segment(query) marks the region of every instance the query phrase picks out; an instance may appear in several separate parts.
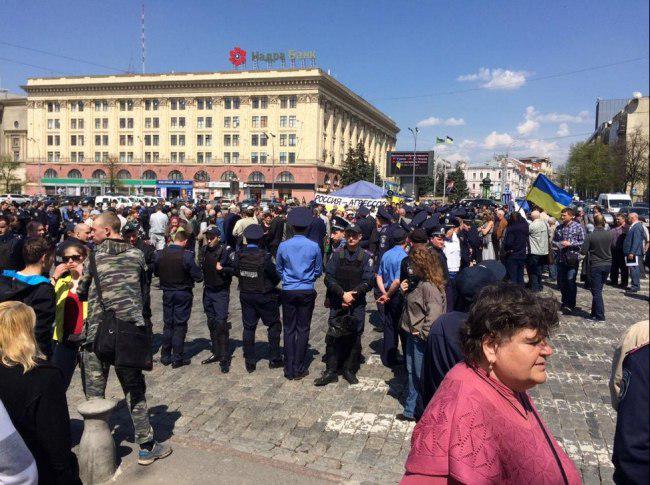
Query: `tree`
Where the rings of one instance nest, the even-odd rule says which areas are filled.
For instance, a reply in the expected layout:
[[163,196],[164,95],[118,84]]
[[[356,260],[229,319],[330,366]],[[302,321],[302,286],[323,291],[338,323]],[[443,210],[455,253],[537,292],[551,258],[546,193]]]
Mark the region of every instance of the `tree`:
[[456,202],[468,197],[469,193],[464,172],[459,164],[457,163],[454,170],[447,175],[447,185],[446,194],[451,201]]
[[355,149],[350,148],[342,165],[341,184],[345,186],[360,180],[364,180],[372,182],[374,180],[377,185],[382,185],[382,180],[377,166],[366,159],[365,148],[360,142]]
[[23,184],[23,183],[17,173],[20,168],[21,163],[14,161],[8,156],[3,156],[0,160],[0,190],[5,193],[19,192]]
[[577,143],[572,146],[566,166],[565,183],[578,195],[583,198],[597,197],[598,193],[621,191],[624,187],[623,175],[614,160],[610,147],[597,140],[593,143]]
[[[437,180],[438,181],[434,182],[434,176],[420,177],[418,178],[416,183],[418,190],[418,195],[421,196],[428,195],[437,197],[441,197],[443,193],[443,173],[439,172],[437,175]],[[434,191],[434,186],[435,188],[435,194]]]
[[631,132],[624,138],[619,139],[617,143],[612,147],[612,154],[619,172],[621,176],[624,190],[632,192],[636,185],[644,182],[648,180],[649,157],[649,143],[648,136],[643,134],[638,128]]
[[117,189],[123,186],[122,182],[117,176],[120,169],[118,160],[115,156],[111,156],[105,161],[104,165],[107,174],[104,182],[108,188],[108,193],[113,194],[117,193]]

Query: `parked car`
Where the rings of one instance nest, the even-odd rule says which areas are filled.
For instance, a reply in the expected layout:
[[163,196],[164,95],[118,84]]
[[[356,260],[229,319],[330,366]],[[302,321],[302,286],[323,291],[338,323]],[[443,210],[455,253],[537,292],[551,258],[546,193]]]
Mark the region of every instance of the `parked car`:
[[22,204],[29,201],[30,200],[28,196],[20,194],[0,194],[0,201],[9,200],[14,203],[17,204]]
[[231,206],[232,205],[236,205],[236,203],[235,199],[227,198],[222,198],[220,202],[221,211],[222,210],[228,210]]
[[646,205],[645,207],[636,205],[634,206],[625,206],[621,207],[619,213],[628,214],[634,212],[638,214],[640,220],[645,223],[649,223],[649,209]]

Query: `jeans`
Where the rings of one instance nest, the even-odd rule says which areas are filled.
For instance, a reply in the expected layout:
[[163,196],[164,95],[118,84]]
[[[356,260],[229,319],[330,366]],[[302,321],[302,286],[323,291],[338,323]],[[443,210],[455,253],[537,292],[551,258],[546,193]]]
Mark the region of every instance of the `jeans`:
[[558,284],[561,294],[561,303],[563,307],[567,307],[571,309],[574,309],[576,305],[577,287],[576,282],[577,268],[570,266],[563,262],[557,262],[558,273],[557,278]]
[[528,270],[530,286],[532,291],[542,291],[542,270],[546,260],[547,260],[547,255],[540,255],[531,254],[529,257],[529,261]]
[[517,284],[524,285],[524,274],[525,258],[509,256],[506,260],[506,269],[509,281]]
[[[640,291],[640,279],[641,273],[640,266],[638,265],[636,266],[632,266],[628,267],[629,271],[629,275],[631,282],[630,286],[630,290],[635,291]],[[634,256],[639,264],[643,264],[639,256]]]
[[415,417],[416,413],[421,414],[423,410],[420,387],[420,385],[426,342],[420,338],[409,333],[406,337],[405,357],[408,376],[408,393],[404,405],[404,410],[403,414],[408,417]]
[[557,278],[557,265],[558,264],[554,263],[550,265],[549,266],[549,279],[553,281],[555,281]]
[[53,353],[51,363],[62,371],[65,388],[67,390],[69,386],[79,359],[79,344],[70,344],[57,342]]
[[590,275],[591,281],[591,289],[592,296],[591,317],[601,320],[605,320],[605,314],[604,303],[602,294],[603,286],[606,281],[609,274],[609,267],[603,266],[592,267]]

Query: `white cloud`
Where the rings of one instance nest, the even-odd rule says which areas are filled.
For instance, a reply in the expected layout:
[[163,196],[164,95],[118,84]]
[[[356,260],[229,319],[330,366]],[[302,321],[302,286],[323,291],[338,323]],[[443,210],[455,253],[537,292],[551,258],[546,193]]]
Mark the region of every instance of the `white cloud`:
[[527,139],[525,140],[518,140],[512,153],[521,156],[529,156],[533,155],[538,156],[553,156],[558,154],[559,147],[556,141],[546,141],[539,139]]
[[465,125],[465,120],[462,118],[456,118],[452,117],[447,119],[442,119],[433,116],[420,121],[417,124],[418,127],[427,127],[444,125],[445,126],[456,126]]
[[558,128],[557,132],[556,133],[557,136],[568,136],[570,133],[570,131],[567,123],[561,123]]
[[523,71],[514,71],[500,68],[492,69],[481,67],[477,73],[458,76],[457,80],[462,82],[475,81],[482,81],[480,87],[488,89],[517,89],[525,84],[530,73]]
[[542,123],[585,123],[590,122],[590,115],[588,111],[584,110],[575,115],[560,113],[550,112],[552,113],[542,114],[535,112],[534,117],[535,120]]
[[487,149],[492,149],[497,147],[510,146],[515,140],[507,133],[500,134],[494,131],[484,138],[483,147]]
[[640,91],[637,91],[633,92],[633,97],[635,98],[639,98],[643,97],[642,93]]
[[531,119],[527,119],[527,120],[517,126],[517,130],[520,135],[528,135],[538,129],[540,125],[539,123]]

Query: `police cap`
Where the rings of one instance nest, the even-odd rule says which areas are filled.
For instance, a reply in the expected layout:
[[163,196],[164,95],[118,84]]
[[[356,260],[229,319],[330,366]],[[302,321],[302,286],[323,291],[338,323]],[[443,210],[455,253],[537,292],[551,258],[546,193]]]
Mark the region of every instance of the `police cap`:
[[370,211],[368,207],[361,205],[363,206],[360,206],[356,213],[357,217],[365,217],[369,215],[370,213]]
[[262,227],[258,224],[251,224],[244,230],[243,234],[244,238],[248,241],[256,241],[261,240],[264,234]]
[[494,260],[488,260],[471,267],[464,268],[458,275],[455,282],[457,291],[465,300],[472,301],[483,287],[502,281],[506,274],[506,270],[504,265],[498,261]]
[[344,229],[345,233],[349,233],[358,235],[362,234],[362,231],[360,226],[356,224],[351,224]]
[[135,222],[127,222],[121,231],[123,235],[129,234],[135,232],[137,232],[139,228],[139,225]]
[[308,227],[312,221],[313,217],[311,210],[305,207],[296,207],[290,211],[287,217],[287,222],[291,225],[295,227],[301,228]]
[[393,215],[386,207],[382,206],[380,206],[377,211],[377,215],[387,221],[391,221],[393,217]]
[[220,237],[221,235],[221,233],[218,227],[216,226],[212,226],[205,231],[205,235],[209,237]]
[[428,240],[425,230],[418,228],[414,228],[410,233],[408,237],[409,237],[410,241],[416,244],[426,243]]
[[428,215],[426,211],[420,211],[414,216],[411,222],[411,226],[414,227],[420,227],[427,219]]
[[392,244],[396,244],[400,243],[404,241],[406,237],[406,232],[403,228],[399,227],[396,228],[391,231],[390,236],[390,240]]
[[331,230],[334,231],[345,230],[350,224],[348,221],[343,218],[339,216],[334,216],[331,221]]

